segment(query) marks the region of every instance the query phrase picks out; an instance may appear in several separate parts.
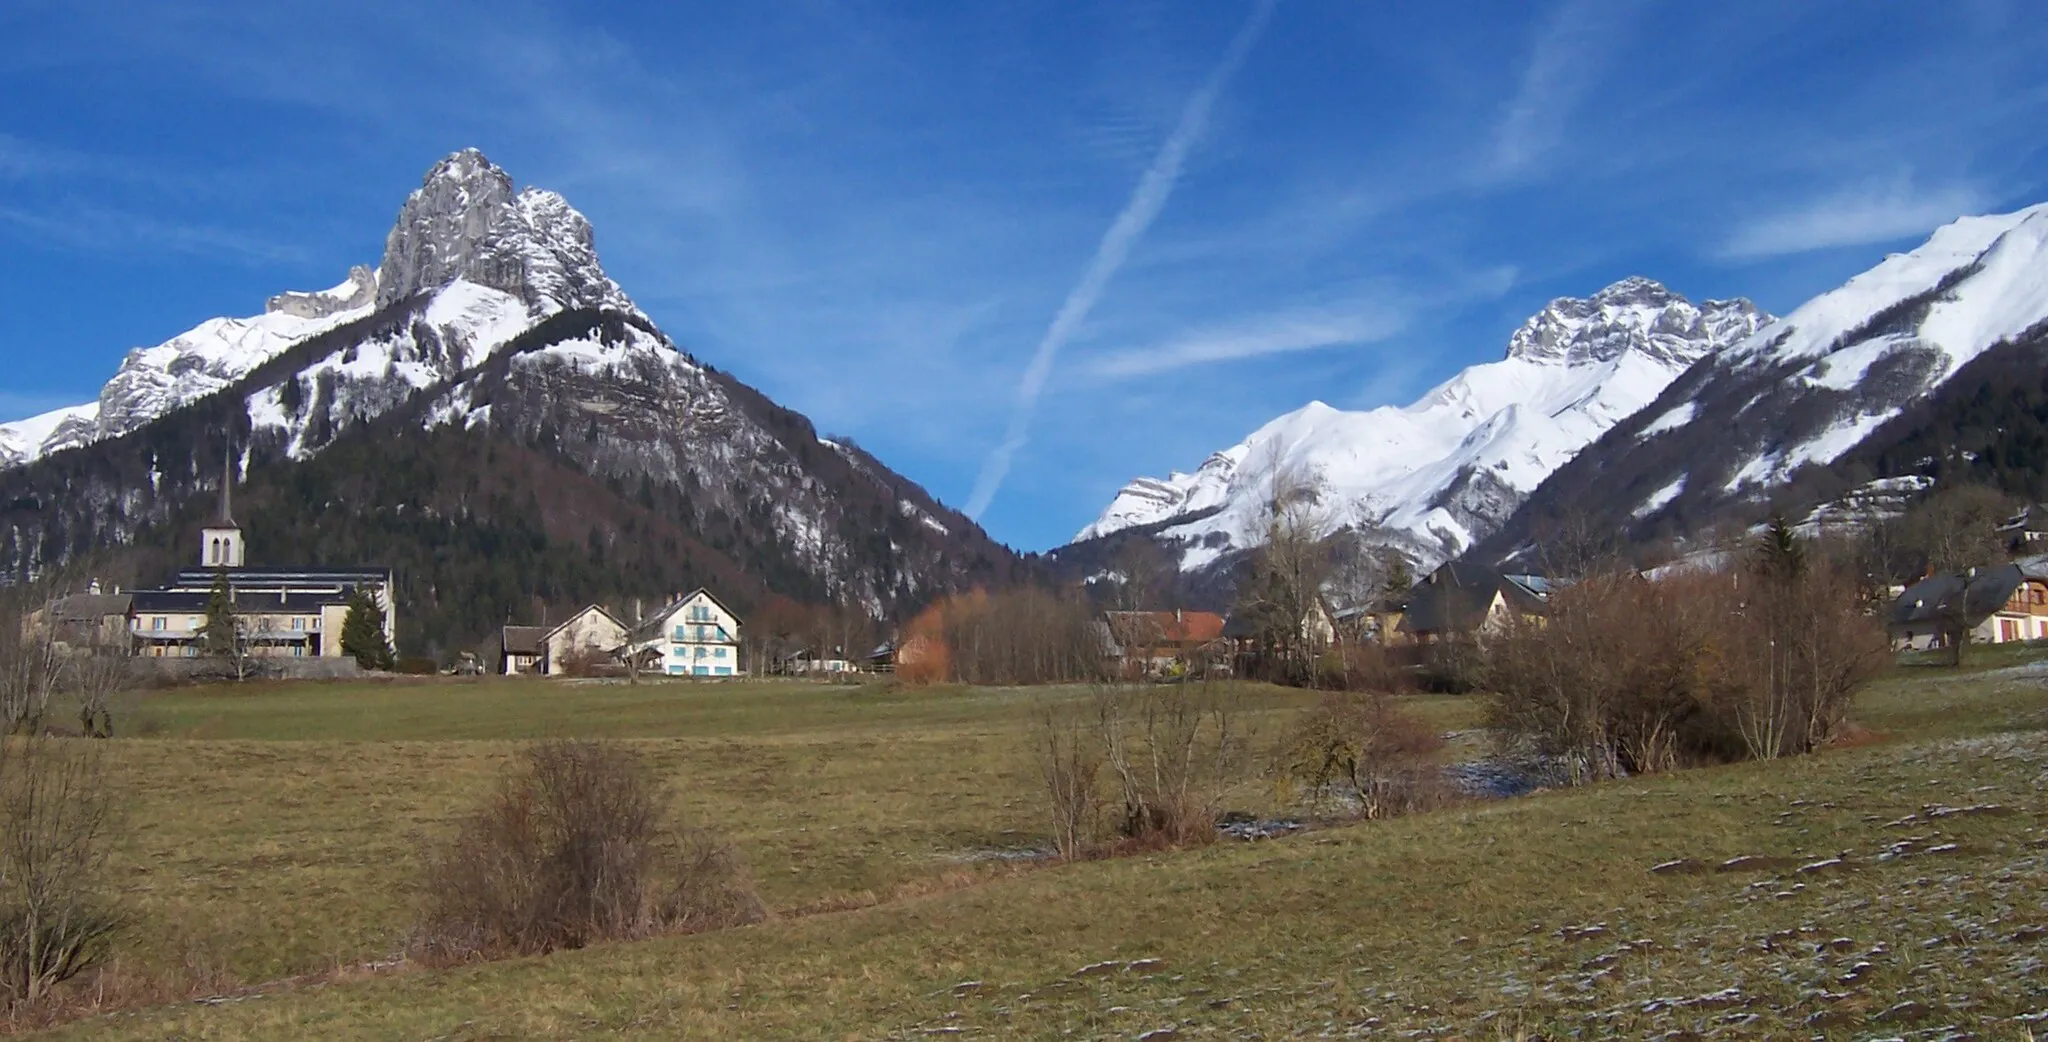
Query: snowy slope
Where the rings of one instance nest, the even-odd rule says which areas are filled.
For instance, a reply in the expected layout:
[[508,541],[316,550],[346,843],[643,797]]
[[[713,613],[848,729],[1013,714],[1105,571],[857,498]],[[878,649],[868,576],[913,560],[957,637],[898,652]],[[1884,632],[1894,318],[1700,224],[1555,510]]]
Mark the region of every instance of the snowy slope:
[[1747,301],[1692,303],[1647,279],[1631,277],[1587,299],[1557,299],[1513,334],[1505,359],[1468,368],[1407,407],[1344,412],[1317,401],[1270,422],[1236,446],[1213,455],[1196,471],[1134,481],[1076,541],[1143,525],[1162,526],[1159,537],[1182,548],[1182,568],[1199,570],[1230,551],[1256,545],[1263,482],[1277,465],[1315,476],[1322,484],[1324,506],[1336,524],[1348,525],[1432,563],[1455,555],[1493,530],[1549,474],[1617,422],[1649,403],[1676,377],[1700,358],[1746,337],[1769,319]]
[[1541,519],[1572,515],[1645,535],[1686,535],[1701,524],[1755,510],[1808,466],[1827,467],[1864,443],[1904,410],[1993,346],[2048,331],[2048,203],[2005,215],[1963,217],[1935,231],[1922,246],[1892,255],[1835,289],[1819,295],[1675,380],[1640,416],[1618,426],[1544,484],[1482,552],[1491,559],[1527,550]]
[[1847,394],[1853,401],[1824,429],[1750,457],[1726,488],[1759,490],[1783,481],[1802,464],[1833,462],[1897,413],[1904,403],[1897,394],[1863,394],[1883,371],[1882,363],[1916,355],[1923,360],[1916,392],[1931,388],[1981,352],[2048,319],[2048,203],[2007,215],[1962,218],[1936,231],[1926,244],[1910,253],[1896,254],[1762,330],[1729,353],[1730,364],[1793,366],[1786,379]]
[[[441,506],[484,527],[508,524],[526,540],[537,523],[600,571],[607,524],[663,503],[664,567],[697,581],[716,574],[754,591],[861,605],[877,617],[936,591],[1011,579],[1019,562],[976,526],[854,446],[823,452],[811,422],[684,352],[604,273],[588,221],[555,192],[523,189],[478,152],[465,149],[437,162],[399,209],[377,268],[359,267],[331,290],[273,295],[259,317],[213,319],[163,344],[133,351],[95,402],[0,427],[0,576],[36,574],[48,549],[127,544],[218,489],[221,473],[209,464],[231,440],[246,473],[322,472],[322,463],[353,460],[366,439],[415,465],[448,465],[437,453],[451,442],[488,446],[481,459],[440,475],[463,490]],[[518,502],[473,491],[564,463],[605,490],[521,486]],[[37,456],[68,449],[63,465],[31,465]]]
[[[472,148],[437,162],[400,210],[378,269],[354,268],[348,280],[326,291],[274,295],[257,317],[211,319],[159,345],[131,350],[95,402],[0,425],[0,467],[23,465],[49,453],[124,434],[186,404],[227,388],[295,345],[413,298],[425,298],[421,325],[371,340],[339,359],[321,360],[304,374],[309,386],[324,383],[348,400],[347,416],[368,418],[478,360],[547,316],[572,307],[634,309],[631,301],[597,262],[589,222],[557,193],[530,188],[514,193],[510,176]],[[285,428],[296,453],[304,450],[303,423],[289,423],[279,387],[251,397],[257,425]]]

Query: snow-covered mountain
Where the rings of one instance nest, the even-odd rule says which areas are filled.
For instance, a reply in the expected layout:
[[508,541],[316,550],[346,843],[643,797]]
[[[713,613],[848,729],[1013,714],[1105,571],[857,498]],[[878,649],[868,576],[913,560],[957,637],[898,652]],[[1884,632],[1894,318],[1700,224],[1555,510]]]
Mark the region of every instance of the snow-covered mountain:
[[1427,565],[1456,555],[1500,525],[1550,473],[1615,424],[1656,398],[1672,380],[1702,358],[1747,338],[1770,319],[1747,300],[1691,302],[1653,281],[1629,277],[1586,299],[1556,299],[1512,334],[1505,358],[1465,369],[1409,406],[1345,412],[1317,401],[1270,422],[1237,445],[1213,455],[1193,472],[1138,479],[1122,490],[1101,517],[1077,534],[1077,542],[1144,525],[1165,545],[1179,547],[1182,569],[1195,570],[1256,544],[1265,482],[1277,466],[1300,472],[1321,483],[1323,507],[1335,524],[1353,527],[1370,541],[1396,546]]
[[1637,416],[1618,425],[1547,482],[1483,552],[1498,557],[1526,548],[1543,523],[1568,514],[1644,534],[1684,535],[1709,519],[1731,519],[1804,479],[1804,468],[1828,468],[1865,443],[1908,407],[1996,345],[2048,335],[2048,203],[2013,213],[1961,218],[1939,229],[1918,249],[1889,257],[1836,289],[1819,295],[1683,375]]
[[378,268],[355,267],[345,282],[324,292],[280,294],[269,299],[264,314],[243,318],[214,318],[155,347],[133,349],[95,401],[0,426],[0,467],[24,464],[45,454],[126,433],[166,413],[227,387],[296,344],[422,294],[430,299],[421,315],[433,338],[448,349],[438,365],[423,366],[394,343],[328,368],[344,383],[382,382],[384,362],[411,388],[422,387],[487,354],[536,321],[570,307],[633,309],[631,302],[597,263],[589,222],[556,193],[530,188],[515,193],[511,178],[474,148],[453,154],[435,165],[402,207]]
[[[581,553],[621,535],[598,521],[656,509],[666,526],[664,565],[679,582],[747,572],[758,593],[863,605],[873,612],[965,581],[988,582],[1017,561],[972,523],[858,449],[820,439],[807,420],[678,348],[602,269],[589,222],[555,192],[515,188],[509,175],[472,148],[438,161],[401,206],[377,268],[359,267],[333,290],[276,295],[258,317],[212,319],[158,346],[132,350],[96,401],[0,426],[0,502],[0,565],[0,574],[32,572],[51,555],[128,542],[146,527],[170,519],[183,501],[219,485],[220,440],[232,440],[244,470],[311,460],[338,445],[374,439],[426,459],[438,450],[414,436],[455,429],[521,454],[526,471],[562,464],[602,481],[607,503],[551,499],[561,488],[521,489],[528,505]],[[507,500],[477,499],[488,458],[467,473],[444,475],[460,516],[504,521]]]

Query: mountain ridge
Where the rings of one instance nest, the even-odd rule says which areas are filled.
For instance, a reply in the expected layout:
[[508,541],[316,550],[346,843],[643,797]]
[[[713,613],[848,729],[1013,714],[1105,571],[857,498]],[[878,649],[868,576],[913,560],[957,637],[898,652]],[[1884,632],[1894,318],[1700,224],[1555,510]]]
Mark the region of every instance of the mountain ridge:
[[[510,177],[472,149],[438,161],[398,211],[368,304],[364,268],[330,291],[276,295],[257,319],[215,319],[156,348],[134,352],[95,404],[12,426],[15,440],[73,422],[71,441],[45,441],[0,467],[0,524],[13,526],[0,550],[0,569],[17,576],[101,548],[158,541],[159,529],[193,522],[183,504],[215,491],[224,439],[236,445],[238,481],[258,473],[294,485],[294,468],[331,472],[320,457],[375,437],[410,455],[409,494],[461,513],[477,505],[445,488],[472,483],[450,445],[480,446],[533,473],[585,473],[628,504],[559,504],[545,488],[533,510],[553,518],[588,513],[618,522],[659,502],[671,542],[700,546],[695,565],[663,561],[632,575],[610,565],[589,582],[528,578],[588,597],[601,585],[648,596],[714,573],[753,575],[758,596],[847,604],[878,617],[971,582],[1007,581],[1022,565],[1014,554],[912,482],[846,443],[822,440],[807,420],[680,348],[602,271],[588,223],[554,192],[510,190]],[[456,572],[488,571],[487,563],[438,564],[415,543],[393,548],[422,572],[400,583],[413,596]],[[487,507],[482,540],[536,538],[498,497]],[[374,547],[345,513],[304,515],[305,523],[346,529],[331,542],[357,554]],[[578,553],[615,538],[607,532],[569,533],[557,523],[545,539],[576,538]],[[468,611],[460,625],[436,630],[436,642],[467,640],[484,616]],[[432,541],[433,534],[399,526],[403,538]],[[371,478],[365,496],[390,492]]]
[[[1936,230],[1914,250],[1893,254],[1837,287],[1816,296],[1675,380],[1636,415],[1618,424],[1544,482],[1506,524],[1472,551],[1479,559],[1500,560],[1529,555],[1542,529],[1568,523],[1615,530],[1638,542],[1692,536],[1720,523],[1748,524],[1773,511],[1797,517],[1846,483],[1885,477],[1872,469],[1888,427],[1911,406],[2000,345],[2039,341],[2048,324],[2048,203],[2008,213],[1960,217]],[[1836,479],[1825,473],[1839,462],[1857,473]]]
[[1258,472],[1281,462],[1320,477],[1334,521],[1370,541],[1394,546],[1426,565],[1456,556],[1501,523],[1549,473],[1610,426],[1632,413],[1698,359],[1747,335],[1769,318],[1747,300],[1692,302],[1654,281],[1637,275],[1611,284],[1588,298],[1557,297],[1517,328],[1499,360],[1468,367],[1407,405],[1352,413],[1316,401],[1265,424],[1237,445],[1213,454],[1195,471],[1133,481],[1075,540],[1079,544],[1143,526],[1177,550],[1183,570],[1201,570],[1257,544]]

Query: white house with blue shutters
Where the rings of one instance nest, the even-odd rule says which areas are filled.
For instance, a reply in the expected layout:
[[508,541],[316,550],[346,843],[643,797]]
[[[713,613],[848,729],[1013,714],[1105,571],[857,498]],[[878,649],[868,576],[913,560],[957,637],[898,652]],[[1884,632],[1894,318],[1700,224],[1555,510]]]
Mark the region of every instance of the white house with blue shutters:
[[740,623],[737,616],[703,588],[668,604],[636,626],[632,644],[635,653],[656,672],[679,676],[726,677],[742,674],[740,654]]

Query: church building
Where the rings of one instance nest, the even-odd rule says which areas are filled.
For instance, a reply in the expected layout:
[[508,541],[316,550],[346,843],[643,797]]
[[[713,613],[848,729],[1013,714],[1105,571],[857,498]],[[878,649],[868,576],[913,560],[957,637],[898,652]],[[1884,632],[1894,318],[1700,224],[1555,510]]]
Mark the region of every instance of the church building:
[[385,637],[395,648],[396,606],[392,571],[382,567],[253,567],[248,564],[245,535],[232,516],[231,502],[232,468],[223,477],[219,517],[202,529],[197,567],[183,570],[161,588],[133,590],[129,615],[135,655],[190,658],[203,654],[207,607],[217,579],[224,574],[242,634],[251,655],[340,658],[342,630],[353,597],[365,593],[383,609]]

